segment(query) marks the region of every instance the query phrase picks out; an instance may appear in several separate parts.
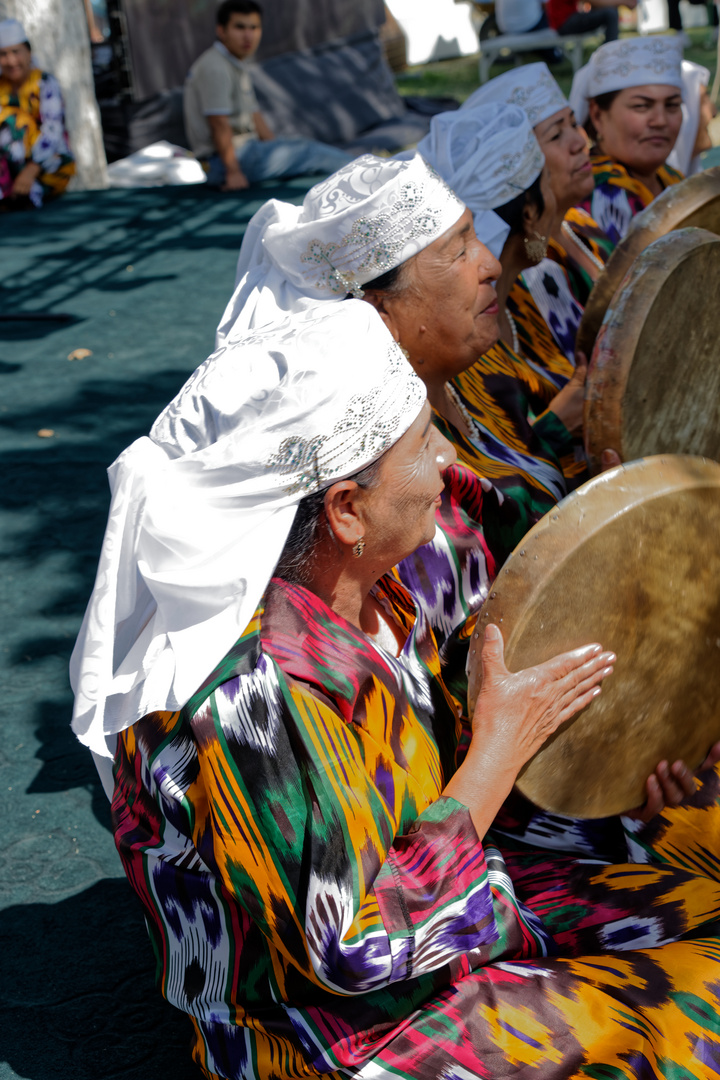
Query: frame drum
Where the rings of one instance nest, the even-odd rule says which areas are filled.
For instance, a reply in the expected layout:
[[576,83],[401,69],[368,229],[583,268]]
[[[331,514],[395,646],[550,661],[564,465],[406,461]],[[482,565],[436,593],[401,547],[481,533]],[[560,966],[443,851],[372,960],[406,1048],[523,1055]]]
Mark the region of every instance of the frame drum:
[[720,734],[720,464],[691,456],[652,457],[614,468],[582,485],[537,523],[503,565],[480,612],[470,646],[468,700],[472,717],[482,681],[481,652],[484,625],[495,623],[503,633],[507,669],[516,672],[574,648],[596,641],[617,654],[614,673],[603,683],[602,693],[586,708],[556,731],[521,771],[515,783],[522,794],[547,811],[588,819],[620,813],[645,803],[645,782],[661,760],[683,759],[695,770]]
[[603,319],[617,289],[637,256],[656,240],[671,231],[686,227],[699,227],[720,235],[720,166],[704,171],[668,188],[633,219],[629,231],[616,247],[598,278],[588,299],[577,334],[576,348],[590,358]]
[[660,453],[694,454],[720,461],[720,372],[717,315],[720,292],[720,237],[705,230],[690,228],[672,232],[656,241],[637,257],[606,313],[590,363],[585,390],[584,423],[585,446],[592,474],[599,472],[602,450],[615,449],[623,462]]

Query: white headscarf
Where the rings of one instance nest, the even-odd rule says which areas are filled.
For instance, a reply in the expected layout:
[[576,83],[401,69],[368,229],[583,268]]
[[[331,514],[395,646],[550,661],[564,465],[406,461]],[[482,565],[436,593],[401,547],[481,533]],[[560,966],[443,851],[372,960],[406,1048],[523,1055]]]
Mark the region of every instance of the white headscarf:
[[227,342],[288,312],[302,309],[313,301],[343,298],[349,291],[361,296],[361,286],[400,264],[429,245],[456,223],[466,208],[418,154],[408,160],[384,159],[365,154],[309,190],[300,208],[277,200],[267,202],[250,221],[242,243],[236,274],[236,288],[218,327],[216,345]]
[[605,93],[646,85],[670,85],[682,90],[683,84],[681,68],[682,56],[682,42],[678,36],[658,36],[654,37],[636,37],[604,43],[592,54],[590,61],[575,74],[569,100],[579,124],[584,124],[588,116],[588,100]]
[[114,745],[114,736],[151,711],[177,711],[194,694],[247,626],[267,586],[287,538],[300,500],[371,463],[403,435],[423,406],[427,393],[371,304],[353,300],[314,306],[209,357],[156,422],[149,437],[139,438],[109,468],[112,502],[95,585],[71,661],[71,680],[75,694],[73,731],[93,752],[105,782]]
[[12,18],[8,18],[0,21],[0,48],[7,48],[28,42],[28,37],[22,24],[19,20]]
[[[417,148],[473,212],[477,237],[499,256],[510,228],[498,215],[492,213],[492,223],[486,218],[487,212],[508,202],[529,188],[541,173],[544,165],[544,158],[527,116],[522,108],[510,105],[491,104],[466,111],[460,110],[437,115],[432,118],[430,131]],[[492,227],[493,235],[487,235]]]
[[692,156],[698,134],[700,121],[700,105],[702,89],[709,85],[710,73],[706,67],[683,59],[682,66],[683,96],[682,112],[683,118],[681,128],[674,147],[667,159],[667,164],[688,176],[701,171],[699,155]]
[[546,64],[541,61],[512,69],[490,80],[475,91],[461,106],[461,111],[472,109],[494,103],[519,106],[525,110],[532,128],[568,106],[568,102]]

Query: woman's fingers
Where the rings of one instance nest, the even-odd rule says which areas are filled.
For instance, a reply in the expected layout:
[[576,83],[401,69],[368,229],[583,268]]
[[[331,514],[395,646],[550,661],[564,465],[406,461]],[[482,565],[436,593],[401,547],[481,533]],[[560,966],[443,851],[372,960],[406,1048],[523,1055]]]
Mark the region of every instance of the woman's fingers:
[[509,673],[504,663],[504,644],[501,631],[495,624],[488,624],[485,628],[483,645],[481,658],[483,686],[488,686],[494,679],[506,677]]
[[603,653],[602,646],[596,642],[555,656],[536,666],[536,671],[542,675],[548,675],[557,680],[573,674],[585,664],[597,660]]
[[720,740],[712,746],[705,759],[698,770],[700,772],[713,767],[720,761]]

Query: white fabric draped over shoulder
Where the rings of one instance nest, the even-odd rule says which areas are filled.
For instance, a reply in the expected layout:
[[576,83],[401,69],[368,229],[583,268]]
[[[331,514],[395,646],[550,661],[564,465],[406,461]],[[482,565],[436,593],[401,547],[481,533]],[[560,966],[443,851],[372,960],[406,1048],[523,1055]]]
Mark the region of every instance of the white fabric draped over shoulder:
[[683,118],[681,128],[674,147],[667,160],[667,164],[688,176],[701,171],[699,156],[693,155],[700,124],[701,98],[703,89],[709,85],[710,72],[706,67],[683,59],[682,66],[683,97],[682,112]]
[[196,372],[156,422],[149,436],[136,440],[109,468],[112,501],[94,589],[71,660],[71,680],[75,696],[73,731],[94,753],[104,784],[108,779],[116,735],[148,712],[180,710],[246,628],[273,573],[302,498],[360,470],[380,456],[402,436],[422,409],[427,393],[372,305],[351,301],[320,304],[215,352]]
[[430,244],[455,224],[466,208],[417,152],[407,160],[385,159],[368,154],[357,159],[309,190],[300,207],[272,199],[253,216],[244,235],[237,266],[236,288],[219,324],[215,341],[218,347],[289,312],[301,310],[314,301],[331,300],[362,293],[362,285],[398,266]]
[[471,94],[461,106],[461,112],[492,104],[514,105],[523,108],[532,127],[542,122],[568,106],[568,101],[545,63],[537,62],[512,69],[490,80]]
[[683,89],[682,69],[682,40],[677,36],[627,38],[602,44],[592,55],[590,61],[574,75],[569,102],[579,123],[584,125],[589,113],[589,100],[605,93],[646,85],[668,85]]
[[544,157],[525,112],[521,107],[494,103],[472,109],[443,113],[433,117],[429,133],[418,146],[419,151],[447,182],[473,213],[477,236],[499,258],[510,227],[492,210],[507,203],[529,188],[541,173],[544,165]]

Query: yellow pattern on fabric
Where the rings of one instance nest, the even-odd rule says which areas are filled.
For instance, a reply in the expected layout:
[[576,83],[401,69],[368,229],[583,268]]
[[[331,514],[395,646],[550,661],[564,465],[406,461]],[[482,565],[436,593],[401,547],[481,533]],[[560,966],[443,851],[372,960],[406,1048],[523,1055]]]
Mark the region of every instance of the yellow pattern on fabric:
[[[26,164],[31,161],[33,148],[41,134],[41,119],[40,108],[43,71],[34,67],[18,89],[13,89],[9,81],[0,77],[0,127],[11,121],[16,133],[22,133]],[[62,162],[54,172],[42,170],[36,179],[45,190],[45,194],[54,196],[59,195],[64,191],[76,170],[75,162],[71,159]],[[17,99],[18,105],[11,104],[12,99]]]

